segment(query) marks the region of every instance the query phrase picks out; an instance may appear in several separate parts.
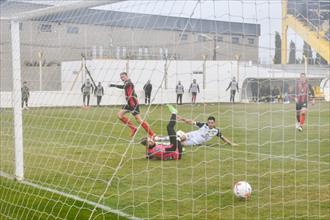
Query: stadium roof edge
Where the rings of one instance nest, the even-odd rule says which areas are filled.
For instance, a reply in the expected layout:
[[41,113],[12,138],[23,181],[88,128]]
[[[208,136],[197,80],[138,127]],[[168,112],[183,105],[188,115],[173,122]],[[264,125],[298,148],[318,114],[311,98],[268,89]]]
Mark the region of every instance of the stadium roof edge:
[[90,9],[83,8],[75,10],[67,11],[63,13],[54,13],[50,15],[33,18],[36,20],[46,22],[56,22],[76,24],[90,24],[104,26],[108,26],[132,28],[152,29],[161,30],[182,31],[200,33],[234,34],[250,36],[260,36],[260,24],[235,22],[224,21],[181,17],[158,15],[139,13],[117,11],[97,9]]
[[103,5],[111,4],[116,3],[122,1],[126,1],[124,0],[107,0],[89,1],[85,1],[81,0],[73,3],[71,3],[64,5],[53,6],[41,8],[25,12],[20,13],[19,15],[15,15],[10,17],[1,17],[1,19],[6,20],[18,20],[16,21],[23,20],[32,19],[38,17],[47,15],[55,13],[68,11],[83,8],[95,7]]

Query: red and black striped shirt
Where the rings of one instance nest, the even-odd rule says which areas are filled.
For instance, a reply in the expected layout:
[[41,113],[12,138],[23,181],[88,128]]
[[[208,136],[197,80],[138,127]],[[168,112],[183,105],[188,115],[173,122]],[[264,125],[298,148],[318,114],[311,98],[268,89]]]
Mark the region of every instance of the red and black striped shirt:
[[134,89],[134,85],[129,78],[128,80],[124,82],[124,85],[117,85],[111,84],[112,87],[121,88],[119,89],[124,89],[125,93],[125,97],[128,105],[133,108],[139,104],[137,96]]

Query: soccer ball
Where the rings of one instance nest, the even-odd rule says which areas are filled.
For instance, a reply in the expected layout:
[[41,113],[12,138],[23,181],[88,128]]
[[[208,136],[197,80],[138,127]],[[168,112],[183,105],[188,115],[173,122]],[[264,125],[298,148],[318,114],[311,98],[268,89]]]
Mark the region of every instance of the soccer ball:
[[237,197],[246,199],[250,197],[252,192],[252,188],[249,183],[248,183],[245,181],[240,181],[236,183],[233,188],[233,192]]

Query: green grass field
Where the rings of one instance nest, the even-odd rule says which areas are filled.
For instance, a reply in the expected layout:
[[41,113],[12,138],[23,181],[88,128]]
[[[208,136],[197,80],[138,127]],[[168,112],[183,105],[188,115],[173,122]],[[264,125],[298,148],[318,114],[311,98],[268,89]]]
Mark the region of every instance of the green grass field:
[[[240,145],[236,147],[225,145],[216,138],[205,146],[191,147],[187,148],[181,161],[149,161],[144,158],[145,149],[137,141],[147,133],[140,129],[135,139],[131,141],[128,128],[122,125],[115,115],[120,107],[92,108],[88,110],[77,108],[38,108],[24,111],[24,147],[25,181],[50,188],[116,209],[133,216],[150,219],[330,219],[330,103],[318,103],[311,107],[303,133],[295,130],[295,106],[278,104],[208,104],[195,106],[185,105],[178,107],[179,114],[196,120],[205,121],[208,115],[215,116],[224,136]],[[90,219],[120,219],[115,215],[98,208],[93,212],[94,207],[57,194],[16,182],[0,176],[0,219]],[[14,171],[13,134],[13,112],[9,109],[1,111],[0,171],[12,175]],[[166,134],[166,124],[170,115],[165,106],[152,106],[148,109],[142,106],[141,111],[157,134]],[[240,180],[247,180],[254,190],[249,201],[243,201],[234,197],[232,190],[233,183]],[[177,129],[188,131],[194,128],[179,122]]]

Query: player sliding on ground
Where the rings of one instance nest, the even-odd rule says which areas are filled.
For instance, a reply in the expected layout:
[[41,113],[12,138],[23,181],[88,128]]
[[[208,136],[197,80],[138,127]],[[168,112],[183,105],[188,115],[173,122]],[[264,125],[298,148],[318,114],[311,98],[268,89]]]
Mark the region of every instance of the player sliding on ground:
[[149,135],[151,138],[155,135],[154,133],[148,125],[146,121],[143,121],[140,115],[139,104],[139,102],[136,94],[134,89],[134,85],[128,77],[127,73],[126,72],[122,72],[121,74],[120,72],[120,78],[124,83],[124,85],[120,85],[110,84],[109,87],[114,87],[122,89],[124,89],[126,98],[127,104],[123,106],[122,110],[120,110],[117,114],[118,118],[131,129],[131,136],[133,137],[138,129],[135,126],[125,115],[127,112],[131,112],[133,116],[134,116],[136,120],[145,130]]
[[[177,136],[180,138],[182,145],[186,146],[199,145],[204,144],[209,141],[215,136],[219,137],[222,140],[227,144],[231,145],[232,146],[236,146],[238,145],[234,143],[230,141],[230,140],[223,136],[219,128],[216,128],[215,119],[213,116],[208,117],[208,119],[207,123],[196,122],[196,121],[189,119],[184,118],[178,115],[177,114],[177,119],[178,121],[182,121],[190,125],[194,125],[199,129],[194,131],[188,132],[186,133],[180,130],[177,132]],[[155,141],[168,141],[169,137],[159,137],[155,136]],[[171,112],[176,112],[176,109],[171,105],[167,105]]]
[[176,123],[176,110],[171,109],[171,116],[169,122],[167,126],[167,131],[169,138],[170,144],[156,144],[155,140],[153,138],[147,137],[146,137],[141,140],[141,144],[145,146],[146,146],[146,155],[147,159],[171,160],[180,160],[182,156],[182,145],[181,141],[179,137],[177,137],[176,132],[174,128]]
[[313,98],[312,101],[312,105],[314,105],[314,91],[312,87],[309,83],[308,83],[305,72],[300,74],[300,78],[296,83],[296,92],[295,96],[296,106],[296,116],[297,122],[296,127],[298,131],[302,131],[305,120],[307,113],[307,106],[309,90]]

